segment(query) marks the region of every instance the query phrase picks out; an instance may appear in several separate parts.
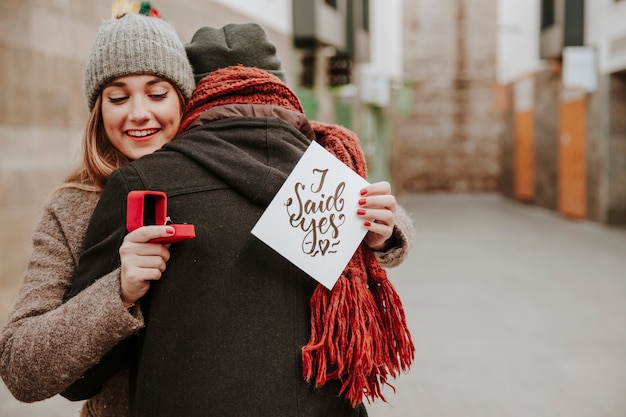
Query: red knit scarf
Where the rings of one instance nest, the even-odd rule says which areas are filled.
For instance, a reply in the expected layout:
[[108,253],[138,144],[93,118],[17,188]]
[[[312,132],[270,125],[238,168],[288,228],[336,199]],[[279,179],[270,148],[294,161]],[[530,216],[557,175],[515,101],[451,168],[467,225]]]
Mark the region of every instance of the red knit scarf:
[[[362,242],[331,291],[321,284],[317,286],[310,301],[311,313],[311,333],[309,342],[302,350],[304,379],[320,386],[331,380],[339,380],[342,384],[340,392],[354,407],[362,402],[364,395],[370,402],[379,397],[384,400],[381,390],[383,385],[389,385],[388,377],[394,378],[410,367],[414,357],[414,347],[400,298],[395,290],[371,249]],[[186,108],[181,125],[181,132],[202,113],[212,107],[227,104],[262,104],[279,106],[303,113],[299,100],[293,92],[277,78],[262,70],[240,66],[216,70],[200,82]],[[365,179],[367,173],[365,161],[357,136],[343,127],[317,122],[310,122],[318,142]]]

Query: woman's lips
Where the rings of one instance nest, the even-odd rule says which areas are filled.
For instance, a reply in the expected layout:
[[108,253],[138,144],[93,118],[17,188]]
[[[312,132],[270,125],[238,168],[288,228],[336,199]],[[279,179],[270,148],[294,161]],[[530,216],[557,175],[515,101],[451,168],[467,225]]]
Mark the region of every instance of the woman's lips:
[[141,130],[128,130],[124,133],[133,140],[139,142],[143,142],[151,140],[161,129],[143,129]]

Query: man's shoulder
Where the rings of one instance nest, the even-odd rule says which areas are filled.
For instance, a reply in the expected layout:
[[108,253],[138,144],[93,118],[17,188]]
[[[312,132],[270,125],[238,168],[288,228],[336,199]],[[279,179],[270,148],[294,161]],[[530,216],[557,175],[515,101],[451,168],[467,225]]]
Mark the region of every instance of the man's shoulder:
[[[176,147],[170,147],[168,142],[163,148],[159,149],[152,153],[144,156],[131,162],[129,165],[117,169],[124,177],[133,176],[136,171],[141,171],[147,167],[167,165],[171,166],[171,163],[178,160],[185,160],[188,158]],[[185,147],[190,145],[185,143],[186,141],[175,139],[179,142],[177,144]]]

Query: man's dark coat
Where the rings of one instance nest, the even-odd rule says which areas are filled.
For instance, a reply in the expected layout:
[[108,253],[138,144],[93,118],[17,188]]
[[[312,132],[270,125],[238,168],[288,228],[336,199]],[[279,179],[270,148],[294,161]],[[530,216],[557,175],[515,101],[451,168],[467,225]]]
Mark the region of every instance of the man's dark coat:
[[[251,234],[251,230],[313,138],[311,129],[303,115],[276,107],[255,105],[227,105],[208,110],[191,128],[158,151],[121,168],[112,175],[95,211],[85,239],[85,249],[73,291],[77,291],[119,265],[118,250],[125,235],[126,198],[130,190],[145,189],[162,191],[167,194],[167,212],[173,223],[194,224],[197,238],[171,245],[171,258],[161,279],[153,283],[148,294],[140,302],[147,325],[138,338],[138,356],[132,356],[131,408],[133,416],[238,417],[319,417],[366,416],[363,405],[354,409],[338,395],[339,385],[331,382],[319,389],[307,383],[302,376],[301,349],[308,341],[310,322],[309,301],[317,283]],[[230,116],[235,112],[239,117],[222,117],[224,108]]]

